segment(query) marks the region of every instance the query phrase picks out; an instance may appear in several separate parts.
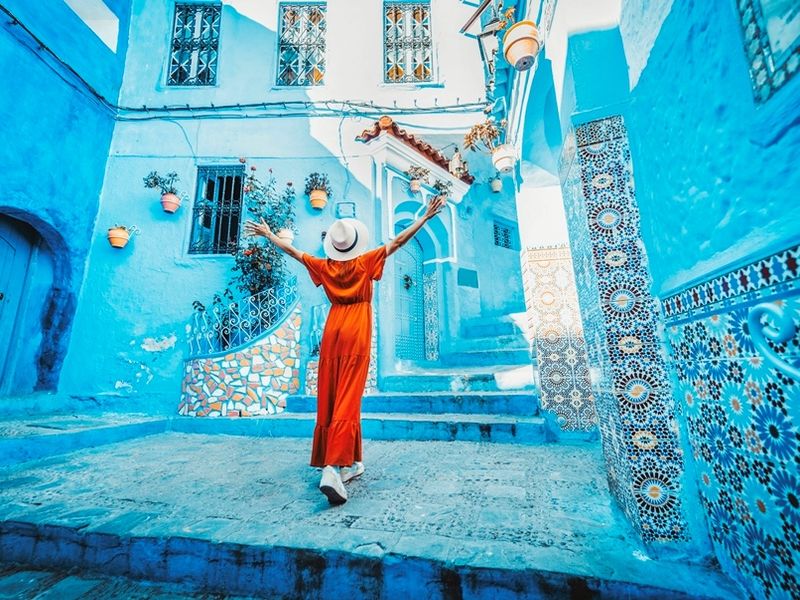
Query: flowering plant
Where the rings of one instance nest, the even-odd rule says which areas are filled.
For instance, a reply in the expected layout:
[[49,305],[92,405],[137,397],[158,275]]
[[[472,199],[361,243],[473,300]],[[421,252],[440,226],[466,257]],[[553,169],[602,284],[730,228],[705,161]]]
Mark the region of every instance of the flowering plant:
[[409,169],[405,171],[406,176],[413,180],[419,180],[423,182],[427,183],[430,175],[430,170],[421,166],[416,165],[412,165]]
[[436,180],[432,186],[437,192],[437,196],[449,196],[452,191],[452,182],[448,181]]
[[143,178],[144,186],[149,189],[158,188],[161,190],[162,195],[167,193],[178,194],[178,190],[174,184],[180,179],[176,172],[170,172],[163,176],[159,175],[156,171],[151,171],[148,175]]
[[305,182],[305,194],[308,195],[314,190],[323,190],[327,193],[329,197],[332,196],[332,190],[329,179],[327,174],[317,172],[313,172],[308,175]]

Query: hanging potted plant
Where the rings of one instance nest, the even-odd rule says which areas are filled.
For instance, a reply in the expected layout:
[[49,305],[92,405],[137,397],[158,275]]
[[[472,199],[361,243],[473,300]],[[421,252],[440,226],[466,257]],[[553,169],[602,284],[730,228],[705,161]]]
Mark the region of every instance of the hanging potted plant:
[[286,187],[279,200],[279,204],[276,208],[276,215],[277,221],[281,224],[276,234],[280,238],[292,243],[294,239],[296,231],[295,219],[296,220],[294,204],[296,195],[292,183],[288,182]]
[[433,189],[437,192],[435,196],[440,197],[448,198],[452,191],[452,182],[439,180],[438,179],[432,184]]
[[149,189],[159,188],[162,194],[161,199],[161,204],[164,211],[170,213],[175,213],[181,204],[181,200],[178,194],[178,190],[174,184],[180,179],[176,172],[169,172],[164,176],[160,176],[156,171],[152,171],[147,176],[143,178],[145,187]]
[[[531,68],[541,47],[541,41],[536,24],[528,19],[513,24],[506,32],[503,37],[503,50],[506,61],[518,71],[525,71]],[[509,13],[505,17],[510,18]]]
[[309,197],[312,208],[318,210],[322,210],[326,205],[329,198],[332,194],[332,189],[327,175],[322,173],[314,172],[307,176],[305,188],[305,192]]
[[474,151],[483,151],[491,154],[493,166],[499,173],[508,173],[513,170],[515,162],[515,150],[513,145],[505,143],[499,144],[502,132],[506,125],[505,119],[498,124],[492,120],[488,120],[474,125],[465,136],[464,141],[465,147]]
[[139,232],[138,228],[134,226],[128,226],[116,224],[113,227],[108,229],[107,237],[111,246],[119,249],[124,248],[129,242],[131,235],[135,234]]
[[500,193],[502,190],[502,181],[500,177],[500,173],[496,172],[494,176],[490,178],[489,182],[492,193]]
[[405,171],[405,175],[409,178],[409,190],[412,192],[420,192],[421,183],[428,183],[430,172],[430,170],[421,166],[416,165],[412,165],[409,169]]

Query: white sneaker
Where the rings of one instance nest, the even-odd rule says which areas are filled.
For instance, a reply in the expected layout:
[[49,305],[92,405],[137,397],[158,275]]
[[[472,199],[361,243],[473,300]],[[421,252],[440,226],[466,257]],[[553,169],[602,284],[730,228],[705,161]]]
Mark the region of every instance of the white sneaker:
[[362,475],[365,471],[365,465],[361,462],[354,462],[352,466],[348,467],[343,467],[340,472],[341,479],[343,483],[346,483],[353,479]]
[[339,505],[345,503],[348,496],[339,473],[333,466],[325,466],[322,471],[322,475],[319,487],[322,492],[326,495],[330,504],[335,505]]

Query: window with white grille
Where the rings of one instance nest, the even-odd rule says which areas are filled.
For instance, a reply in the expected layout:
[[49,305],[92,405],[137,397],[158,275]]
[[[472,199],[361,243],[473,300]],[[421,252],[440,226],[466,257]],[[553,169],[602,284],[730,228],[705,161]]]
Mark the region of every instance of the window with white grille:
[[192,214],[193,223],[189,250],[189,254],[230,254],[236,251],[239,239],[239,232],[242,213],[244,166],[211,166],[198,168],[198,188]]
[[168,81],[168,85],[203,86],[216,84],[219,47],[221,12],[221,3],[176,3],[175,10]]
[[326,18],[326,5],[322,3],[280,4],[280,21],[279,54],[277,84],[287,86],[317,86],[323,84],[326,66],[325,61],[326,42],[325,38],[327,25]]
[[386,1],[384,5],[384,57],[385,71],[384,75],[386,83],[409,83],[428,82],[432,80],[432,54],[431,15],[429,2]]

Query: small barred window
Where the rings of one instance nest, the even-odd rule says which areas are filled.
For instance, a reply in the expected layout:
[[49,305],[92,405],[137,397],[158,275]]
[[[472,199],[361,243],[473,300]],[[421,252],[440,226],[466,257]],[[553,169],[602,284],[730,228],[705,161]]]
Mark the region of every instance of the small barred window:
[[384,47],[385,81],[389,83],[409,83],[428,82],[432,80],[432,46],[430,4],[426,2],[391,1],[384,4]]
[[194,204],[192,217],[193,221],[191,239],[189,249],[189,254],[231,254],[236,251],[239,239],[239,232],[242,213],[244,166],[227,166],[217,167],[198,167],[198,178],[197,197]]
[[318,3],[306,4],[292,4],[280,5],[279,65],[277,81],[278,85],[291,86],[317,86],[323,84],[326,66],[325,61],[326,39],[326,5]]
[[175,7],[175,14],[172,38],[168,85],[204,86],[216,85],[221,14],[221,3],[177,3]]
[[512,225],[496,221],[494,221],[494,244],[497,246],[509,249],[516,249],[516,233],[515,229]]

